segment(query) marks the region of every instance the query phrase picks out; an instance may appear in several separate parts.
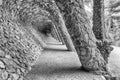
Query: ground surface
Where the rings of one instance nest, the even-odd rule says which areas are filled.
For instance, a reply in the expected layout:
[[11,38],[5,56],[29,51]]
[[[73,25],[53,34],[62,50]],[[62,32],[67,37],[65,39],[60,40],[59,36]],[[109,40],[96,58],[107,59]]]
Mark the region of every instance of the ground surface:
[[112,46],[114,48],[110,55],[108,62],[109,60],[108,65],[108,66],[113,76],[115,76],[120,77],[120,47]]
[[50,51],[43,51],[43,53],[39,58],[35,64],[32,68],[32,69],[28,74],[26,77],[28,78],[25,80],[104,80],[104,79],[100,77],[102,76],[93,75],[92,73],[86,72],[80,69],[81,64],[80,63],[76,53],[75,52],[61,51],[52,51],[48,50]]
[[[47,50],[43,51],[42,55],[40,55],[38,60],[37,60],[35,64],[32,68],[32,69],[27,75],[25,80],[103,80],[105,79],[101,76],[95,75],[91,73],[87,72],[84,71],[80,69],[81,65],[78,58],[77,53],[73,52],[66,51],[65,52],[66,48],[64,45],[57,44],[59,45],[57,45],[54,39],[52,38],[47,38],[43,40],[46,40],[46,42],[53,44],[48,46],[50,46],[52,50]],[[114,48],[110,55],[109,59],[109,63],[108,66],[110,70],[113,74],[114,75],[119,77],[120,75],[120,49],[119,47],[111,46]],[[60,48],[59,49],[59,50],[56,49]],[[63,49],[64,51],[62,51]]]

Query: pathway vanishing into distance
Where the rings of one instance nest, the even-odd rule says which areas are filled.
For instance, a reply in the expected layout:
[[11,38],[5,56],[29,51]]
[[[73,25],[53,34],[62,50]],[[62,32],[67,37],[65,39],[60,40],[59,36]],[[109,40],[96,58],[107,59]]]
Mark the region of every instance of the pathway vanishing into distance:
[[[61,44],[56,41],[58,43],[55,43],[55,40],[52,38],[47,38],[43,40],[47,40],[45,41],[51,44],[47,45],[49,46],[47,47],[51,49],[48,49],[43,51],[42,55],[40,55],[38,60],[36,62],[32,68],[32,69],[27,75],[25,80],[105,80],[104,77],[103,77],[99,75],[95,75],[91,73],[83,71],[84,70],[80,69],[81,65],[80,63],[76,52],[69,51],[65,50],[67,49],[66,46]],[[109,62],[108,66],[111,71],[114,74],[112,75],[116,75],[119,76],[120,74],[120,47],[111,46],[114,48],[110,55],[109,60]],[[54,42],[52,42],[53,40]],[[49,41],[51,42],[48,42]]]
[[43,53],[39,58],[35,65],[33,66],[31,71],[30,71],[26,77],[28,78],[25,80],[106,80],[101,76],[91,74],[93,73],[86,72],[80,69],[81,64],[80,63],[76,53],[75,52],[61,51],[45,50],[47,51],[43,51]]
[[[26,79],[27,80],[105,80],[104,77],[96,75],[91,74],[93,73],[86,72],[81,69],[80,70],[81,65],[79,61],[79,59],[76,52],[69,51],[65,50],[67,49],[66,46],[59,43],[52,38],[49,37],[49,39],[47,38],[43,40],[48,40],[45,42],[51,43],[48,46],[49,49],[43,51],[42,55],[40,55],[38,60],[36,62],[32,68],[32,70],[27,74]],[[57,43],[57,44],[55,43],[56,41]]]

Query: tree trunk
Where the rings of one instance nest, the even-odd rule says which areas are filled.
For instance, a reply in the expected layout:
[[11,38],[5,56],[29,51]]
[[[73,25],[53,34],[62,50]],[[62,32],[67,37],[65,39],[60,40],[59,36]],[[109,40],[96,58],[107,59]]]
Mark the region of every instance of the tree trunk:
[[111,49],[110,44],[110,42],[108,42],[108,36],[107,38],[108,34],[107,31],[108,33],[108,27],[104,25],[106,24],[103,22],[105,22],[104,17],[104,0],[94,0],[93,4],[94,2],[93,9],[93,31],[97,39],[101,41],[97,43],[98,48],[100,51],[105,61],[108,62],[108,57],[110,53]]
[[104,70],[106,66],[106,63],[101,55],[99,50],[97,48],[96,43],[96,39],[94,35],[90,24],[86,14],[85,11],[82,0],[55,0],[57,2],[57,6],[58,5],[60,10],[64,17],[66,23],[65,23],[69,33],[71,37],[73,42],[78,55],[83,67],[88,70]]
[[[40,46],[29,32],[24,28],[22,24],[18,23],[18,17],[19,9],[18,2],[15,0],[3,0],[1,5],[0,6],[0,38],[0,80],[23,80],[23,79],[26,74],[31,68],[31,64],[37,59],[38,55],[40,55],[42,50],[41,46]],[[40,41],[38,40],[37,40],[38,42]],[[21,3],[22,5],[22,2]]]

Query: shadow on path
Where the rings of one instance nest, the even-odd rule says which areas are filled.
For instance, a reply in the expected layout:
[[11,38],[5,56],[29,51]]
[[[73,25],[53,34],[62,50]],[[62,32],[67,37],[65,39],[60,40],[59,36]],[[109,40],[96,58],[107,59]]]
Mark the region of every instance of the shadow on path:
[[102,76],[94,75],[91,73],[86,72],[81,69],[81,65],[78,58],[77,54],[75,52],[61,51],[43,51],[43,53],[39,58],[35,64],[32,68],[32,70],[27,74],[26,79],[27,80],[94,80],[92,79],[99,80],[105,80],[100,77]]

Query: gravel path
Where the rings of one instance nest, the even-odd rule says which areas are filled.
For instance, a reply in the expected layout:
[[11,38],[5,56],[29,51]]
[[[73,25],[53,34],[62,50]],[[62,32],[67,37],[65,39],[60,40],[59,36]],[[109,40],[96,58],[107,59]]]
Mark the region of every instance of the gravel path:
[[101,76],[95,75],[91,74],[93,73],[84,72],[84,71],[80,69],[81,64],[80,64],[77,54],[75,52],[61,51],[43,51],[43,53],[39,58],[36,63],[32,68],[32,69],[28,74],[26,77],[26,80],[104,80]]
[[108,66],[113,76],[115,76],[120,77],[120,47],[112,46],[113,47],[113,51],[111,52],[108,62],[109,60],[108,65]]

